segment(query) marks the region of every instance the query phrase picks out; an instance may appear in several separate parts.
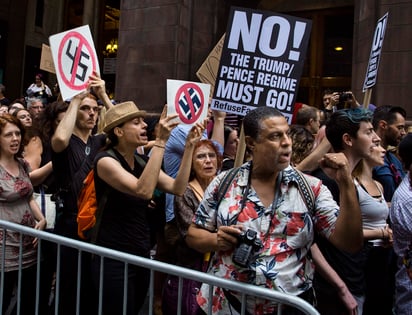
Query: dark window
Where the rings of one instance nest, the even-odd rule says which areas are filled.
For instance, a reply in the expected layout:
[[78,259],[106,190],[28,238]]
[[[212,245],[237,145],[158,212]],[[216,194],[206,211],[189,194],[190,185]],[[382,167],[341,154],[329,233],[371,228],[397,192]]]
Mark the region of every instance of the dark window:
[[35,26],[38,27],[42,28],[43,27],[43,23],[44,5],[44,0],[37,0],[36,9],[35,22]]

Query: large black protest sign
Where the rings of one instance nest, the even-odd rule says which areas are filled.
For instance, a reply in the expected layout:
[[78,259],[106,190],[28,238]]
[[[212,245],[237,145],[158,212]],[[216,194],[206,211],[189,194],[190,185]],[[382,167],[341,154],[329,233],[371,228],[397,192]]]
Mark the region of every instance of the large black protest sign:
[[290,122],[302,70],[311,28],[311,21],[291,16],[268,12],[234,7],[231,11],[213,96],[212,103],[212,109],[219,110],[244,116],[248,111],[260,106],[271,106],[283,112]]

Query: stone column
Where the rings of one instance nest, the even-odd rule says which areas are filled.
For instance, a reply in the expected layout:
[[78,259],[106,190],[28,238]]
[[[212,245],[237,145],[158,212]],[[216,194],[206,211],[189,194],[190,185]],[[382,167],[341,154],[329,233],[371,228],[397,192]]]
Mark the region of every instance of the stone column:
[[166,101],[166,79],[197,80],[195,73],[216,43],[220,36],[216,34],[216,23],[215,19],[218,1],[190,0],[159,0],[154,3],[149,1],[135,0],[123,0],[121,4],[121,12],[119,34],[119,48],[117,57],[116,100],[134,100],[139,107],[152,112],[160,112]]

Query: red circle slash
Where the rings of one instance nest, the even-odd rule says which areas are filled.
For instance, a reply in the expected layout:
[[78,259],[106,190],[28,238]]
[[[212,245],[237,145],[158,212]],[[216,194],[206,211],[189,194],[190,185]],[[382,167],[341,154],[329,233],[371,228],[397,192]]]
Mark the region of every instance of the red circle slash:
[[[81,34],[77,32],[71,31],[66,34],[61,41],[58,51],[58,69],[60,73],[61,77],[63,81],[70,89],[77,90],[82,90],[87,88],[88,82],[88,76],[84,77],[87,78],[82,84],[76,85],[75,81],[76,79],[76,75],[79,65],[83,45],[90,54],[93,69],[91,73],[96,70],[96,57],[92,48],[88,41]],[[72,39],[78,39],[78,44],[75,56],[74,55],[73,65],[71,73],[65,73],[62,62],[63,54],[63,49],[68,41]]]
[[178,90],[175,97],[175,108],[176,112],[179,116],[179,118],[183,123],[187,124],[191,124],[195,123],[203,112],[204,104],[204,96],[202,91],[200,87],[193,83],[186,83],[181,86]]

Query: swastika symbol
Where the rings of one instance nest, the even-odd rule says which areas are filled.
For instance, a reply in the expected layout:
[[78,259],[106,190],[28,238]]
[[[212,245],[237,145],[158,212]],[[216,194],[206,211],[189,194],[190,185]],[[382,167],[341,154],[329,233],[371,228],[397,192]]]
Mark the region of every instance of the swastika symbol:
[[202,91],[199,86],[191,83],[188,83],[181,86],[178,90],[176,94],[175,103],[175,108],[176,112],[179,116],[180,120],[184,123],[191,124],[197,121],[201,114],[203,110],[204,102],[204,96]]
[[[74,90],[82,90],[86,88],[88,83],[88,77],[97,67],[96,57],[93,48],[86,39],[80,33],[72,31],[66,34],[61,41],[58,51],[58,70],[65,85]],[[66,66],[67,62],[62,61],[65,59],[70,61],[70,66]]]

